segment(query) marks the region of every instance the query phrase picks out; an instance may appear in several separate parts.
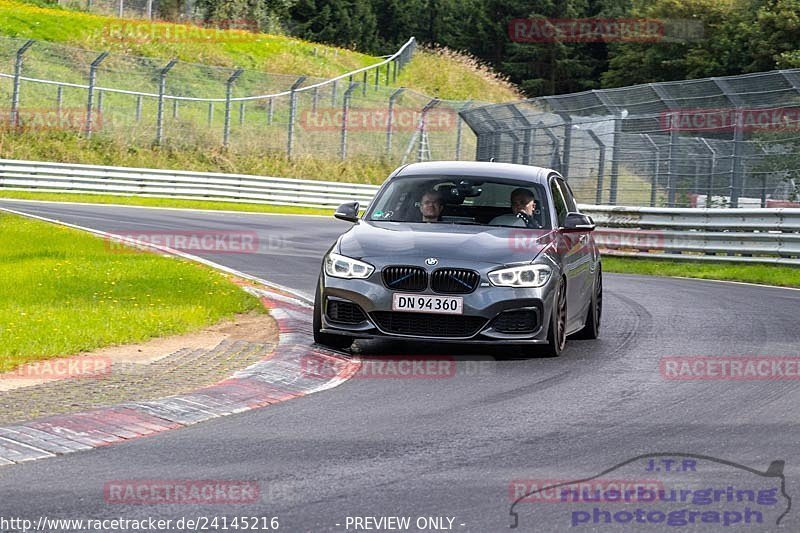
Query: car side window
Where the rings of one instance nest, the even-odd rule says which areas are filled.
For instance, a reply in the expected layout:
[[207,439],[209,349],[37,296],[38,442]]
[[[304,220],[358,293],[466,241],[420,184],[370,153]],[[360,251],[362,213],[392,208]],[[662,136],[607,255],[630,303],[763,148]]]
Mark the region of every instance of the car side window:
[[550,182],[551,191],[558,220],[556,225],[559,227],[563,226],[567,215],[567,206],[556,179],[554,177]]
[[578,211],[576,203],[570,187],[565,181],[557,177],[556,180],[562,193],[566,206],[567,212],[576,212]]

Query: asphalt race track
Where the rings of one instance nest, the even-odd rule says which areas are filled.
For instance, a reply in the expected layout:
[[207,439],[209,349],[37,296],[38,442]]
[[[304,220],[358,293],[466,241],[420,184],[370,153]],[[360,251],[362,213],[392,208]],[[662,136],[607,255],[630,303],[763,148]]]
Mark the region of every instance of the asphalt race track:
[[[353,517],[411,517],[409,531],[508,531],[519,479],[539,488],[547,481],[591,478],[640,455],[710,456],[696,468],[647,470],[645,458],[604,475],[608,480],[662,480],[664,486],[723,489],[755,486],[780,487],[779,477],[762,476],[773,461],[784,461],[785,495],[800,502],[800,384],[797,379],[672,381],[661,376],[659,361],[670,356],[800,356],[800,291],[703,281],[606,274],[602,332],[599,341],[570,341],[565,355],[557,359],[540,358],[534,353],[372,342],[358,345],[367,363],[387,356],[431,355],[454,356],[459,363],[452,375],[412,379],[356,377],[337,388],[311,396],[131,442],[0,469],[0,517],[96,519],[115,518],[279,517],[281,531],[324,531],[387,530],[396,523],[361,521],[359,530]],[[262,250],[247,254],[198,254],[220,263],[312,295],[323,253],[347,224],[333,219],[0,201],[0,206],[116,233],[214,230],[258,232]],[[653,522],[621,524],[627,515],[617,513],[610,521],[593,510],[605,505],[580,503],[589,511],[579,515],[568,502],[522,502],[516,506],[520,531],[702,531],[713,530],[800,531],[797,507],[779,496],[777,504],[751,502],[748,507],[762,511],[763,521],[744,524],[745,516],[725,515],[729,525],[696,515],[694,524],[669,526],[659,520],[659,502],[614,502],[613,511],[643,508]],[[106,503],[102,489],[108,481],[139,480],[258,480],[261,496],[256,503],[240,505],[126,505]],[[696,502],[682,506],[707,511],[721,509],[719,501],[711,505]]]

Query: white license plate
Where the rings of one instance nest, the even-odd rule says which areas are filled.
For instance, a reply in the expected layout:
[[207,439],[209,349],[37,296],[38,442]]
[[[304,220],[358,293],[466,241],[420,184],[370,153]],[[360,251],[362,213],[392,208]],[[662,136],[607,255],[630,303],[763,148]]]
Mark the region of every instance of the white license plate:
[[447,297],[412,294],[394,293],[393,298],[392,310],[397,311],[450,314],[463,314],[463,297]]

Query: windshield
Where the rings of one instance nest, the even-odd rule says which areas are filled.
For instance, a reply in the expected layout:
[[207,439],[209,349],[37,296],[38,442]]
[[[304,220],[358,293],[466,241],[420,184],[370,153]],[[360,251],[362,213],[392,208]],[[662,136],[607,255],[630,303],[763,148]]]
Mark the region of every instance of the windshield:
[[454,224],[536,228],[551,229],[551,224],[544,186],[526,181],[487,177],[438,175],[394,179],[375,199],[365,217],[368,221]]

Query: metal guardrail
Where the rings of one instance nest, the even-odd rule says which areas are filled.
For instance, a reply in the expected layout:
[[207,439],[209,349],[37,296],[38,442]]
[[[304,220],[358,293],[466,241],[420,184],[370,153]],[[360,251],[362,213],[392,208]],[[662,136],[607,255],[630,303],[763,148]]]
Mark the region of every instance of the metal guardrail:
[[[580,205],[580,209],[591,216],[599,226],[594,237],[606,254],[666,259],[734,261],[800,265],[800,208],[740,209],[650,208]],[[25,161],[0,159],[0,189],[39,192],[102,194],[269,204],[308,207],[333,208],[347,201],[358,201],[364,206],[369,204],[378,189],[376,185],[357,184],[246,175]]]
[[591,216],[599,226],[594,238],[607,255],[632,256],[645,256],[650,258],[752,262],[800,265],[800,208],[736,209],[647,208],[582,205],[581,210]]
[[256,203],[305,207],[335,207],[347,201],[358,201],[367,205],[379,187],[372,185],[343,183],[237,174],[230,174],[86,165],[10,160],[0,159],[0,189],[60,193],[106,194],[132,196]]

